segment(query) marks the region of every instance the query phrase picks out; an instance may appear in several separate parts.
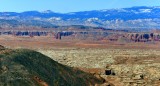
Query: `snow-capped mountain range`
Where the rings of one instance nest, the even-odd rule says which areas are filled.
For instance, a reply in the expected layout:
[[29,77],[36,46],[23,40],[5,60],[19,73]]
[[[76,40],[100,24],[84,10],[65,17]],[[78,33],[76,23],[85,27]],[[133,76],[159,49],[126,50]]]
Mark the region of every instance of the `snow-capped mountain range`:
[[30,26],[51,27],[57,25],[57,26],[72,25],[79,25],[94,26],[98,26],[108,28],[142,28],[155,29],[153,28],[159,29],[160,27],[160,7],[150,7],[141,6],[137,7],[126,8],[112,9],[97,10],[87,11],[76,12],[66,13],[56,13],[50,10],[45,11],[41,12],[35,11],[27,11],[19,13],[13,12],[0,12],[0,27],[14,27],[22,25],[29,26]]

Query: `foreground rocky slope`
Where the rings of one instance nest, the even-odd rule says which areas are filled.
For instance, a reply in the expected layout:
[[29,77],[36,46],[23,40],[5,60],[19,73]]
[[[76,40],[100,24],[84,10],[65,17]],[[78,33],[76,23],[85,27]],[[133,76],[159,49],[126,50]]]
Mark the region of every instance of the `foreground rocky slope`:
[[5,48],[1,46],[0,55],[0,86],[42,86],[87,86],[92,85],[92,86],[98,83],[100,84],[102,80],[100,79],[98,79],[92,75],[73,68],[62,65],[56,62],[44,55],[37,52],[31,50],[19,49],[16,50],[6,49]]
[[[145,61],[147,65],[147,61],[150,60],[149,64],[154,63],[159,63],[160,59],[158,56],[160,56],[160,50],[156,49],[110,49],[112,48],[108,49],[92,48],[70,48],[72,49],[66,48],[62,48],[58,49],[42,50],[44,49],[37,50],[40,52],[59,62],[60,63],[74,67],[78,67],[93,68],[104,68],[107,66],[105,65],[112,64],[122,63],[126,64],[137,63],[135,64],[145,63]],[[129,60],[129,61],[127,60],[128,58]],[[126,62],[128,63],[123,63]]]
[[78,48],[76,49],[64,49],[44,50],[39,50],[39,51],[57,61],[60,63],[71,66],[75,67],[79,67],[82,70],[91,73],[95,74],[99,74],[102,77],[108,82],[111,83],[116,86],[159,86],[160,84],[160,50],[152,49],[97,49],[92,48],[90,49],[84,48],[82,49]]

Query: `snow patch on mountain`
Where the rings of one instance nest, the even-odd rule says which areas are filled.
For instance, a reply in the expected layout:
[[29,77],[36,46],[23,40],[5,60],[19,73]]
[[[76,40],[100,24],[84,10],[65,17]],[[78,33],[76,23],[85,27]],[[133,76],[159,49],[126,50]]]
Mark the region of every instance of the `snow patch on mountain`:
[[152,9],[140,9],[140,12],[144,13],[148,13],[152,11]]
[[89,22],[100,20],[97,18],[90,18],[86,20]]
[[47,20],[51,21],[56,20],[57,21],[61,20],[61,17],[52,17]]
[[42,13],[46,13],[47,14],[52,13],[54,12],[50,10],[47,10],[39,12]]

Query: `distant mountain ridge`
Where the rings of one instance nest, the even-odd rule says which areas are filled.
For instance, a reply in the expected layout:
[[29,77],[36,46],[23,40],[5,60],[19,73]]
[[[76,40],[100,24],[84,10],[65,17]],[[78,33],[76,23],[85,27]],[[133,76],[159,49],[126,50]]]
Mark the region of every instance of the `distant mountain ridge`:
[[[66,25],[79,25],[94,26],[98,26],[108,28],[144,28],[151,29],[155,28],[159,29],[160,27],[160,6],[152,7],[141,6],[137,7],[126,8],[112,9],[97,10],[87,11],[76,12],[64,13],[56,13],[50,10],[45,11],[41,12],[35,11],[27,11],[19,13],[13,12],[0,12],[0,26],[3,27],[10,27],[23,25],[28,26],[51,27],[57,25],[61,26]],[[9,23],[11,22],[9,21],[17,21],[15,22]]]

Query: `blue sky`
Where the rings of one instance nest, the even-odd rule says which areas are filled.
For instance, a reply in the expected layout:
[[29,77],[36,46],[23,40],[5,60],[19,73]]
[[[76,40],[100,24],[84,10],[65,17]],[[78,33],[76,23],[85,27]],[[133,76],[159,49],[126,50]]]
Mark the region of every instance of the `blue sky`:
[[0,12],[12,11],[13,12],[19,12],[35,10],[39,11],[50,10],[51,10],[55,12],[65,13],[70,12],[82,11],[95,10],[105,9],[118,8],[122,8],[136,6],[160,6],[160,0],[0,0]]

